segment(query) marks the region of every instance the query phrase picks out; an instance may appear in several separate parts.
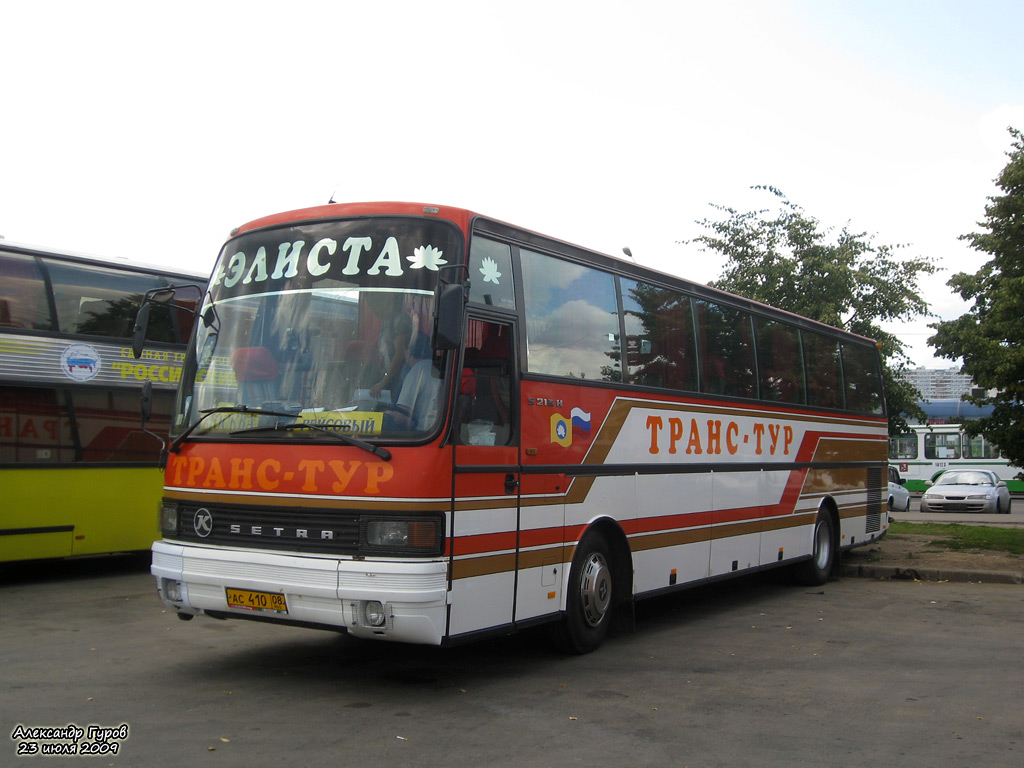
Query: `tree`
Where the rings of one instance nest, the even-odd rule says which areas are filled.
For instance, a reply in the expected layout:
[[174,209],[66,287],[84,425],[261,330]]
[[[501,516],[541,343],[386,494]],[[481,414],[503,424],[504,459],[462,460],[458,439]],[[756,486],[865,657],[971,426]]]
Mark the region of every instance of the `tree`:
[[958,319],[934,323],[930,326],[938,332],[928,340],[942,358],[963,358],[963,371],[971,376],[976,386],[999,392],[993,397],[967,398],[976,404],[994,406],[993,414],[964,425],[971,434],[981,434],[998,446],[1014,465],[1024,466],[1024,133],[1010,127],[1013,149],[1006,154],[1010,159],[995,182],[1004,194],[988,198],[984,220],[978,223],[985,231],[961,236],[975,249],[993,256],[976,274],[957,273],[947,283],[966,300],[973,301],[973,308]]
[[819,222],[793,203],[779,189],[758,186],[778,199],[779,211],[765,209],[741,213],[729,207],[712,205],[727,216],[724,220],[703,219],[697,222],[709,232],[694,239],[703,250],[715,252],[727,258],[724,273],[711,285],[852,332],[875,339],[880,345],[891,433],[909,431],[904,416],[925,417],[917,403],[921,396],[915,387],[898,375],[910,361],[900,337],[883,329],[882,322],[905,321],[928,313],[928,305],[918,289],[919,276],[934,273],[936,268],[928,258],[896,256],[904,246],[876,245],[866,233],[853,233],[846,226],[833,237],[832,229],[821,230]]

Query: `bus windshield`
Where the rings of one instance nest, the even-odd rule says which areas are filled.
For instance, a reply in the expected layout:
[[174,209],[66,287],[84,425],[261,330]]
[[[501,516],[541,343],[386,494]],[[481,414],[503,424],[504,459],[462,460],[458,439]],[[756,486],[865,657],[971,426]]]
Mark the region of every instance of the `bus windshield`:
[[178,432],[191,427],[193,435],[260,439],[330,439],[331,434],[401,440],[425,438],[438,428],[443,414],[444,356],[431,350],[429,334],[438,269],[461,259],[461,237],[455,228],[434,220],[405,217],[367,217],[357,219],[313,222],[246,233],[228,242],[217,261],[183,377],[174,427]]

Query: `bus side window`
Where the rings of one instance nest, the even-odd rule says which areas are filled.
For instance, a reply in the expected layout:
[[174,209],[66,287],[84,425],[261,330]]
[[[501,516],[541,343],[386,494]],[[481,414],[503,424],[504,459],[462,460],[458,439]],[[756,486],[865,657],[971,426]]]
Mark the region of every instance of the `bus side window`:
[[699,320],[697,334],[701,363],[701,391],[706,393],[750,398],[756,397],[757,383],[755,376],[754,353],[750,313],[712,302],[697,300],[696,305]]
[[512,329],[508,326],[470,320],[467,335],[468,343],[473,344],[466,349],[457,412],[459,442],[472,445],[507,445],[512,443],[514,437],[511,377],[512,372],[510,335]]
[[527,367],[531,372],[594,381],[622,381],[619,314],[615,280],[611,273],[537,253],[520,248],[524,285],[524,301],[527,318]]
[[[135,318],[143,296],[149,289],[165,287],[165,281],[155,275],[123,273],[111,268],[86,267],[44,258],[44,264],[50,276],[57,313],[58,328],[61,332],[121,338],[130,338]],[[146,338],[150,341],[174,343],[175,339],[169,306],[157,304],[153,306]]]
[[513,287],[511,251],[508,244],[494,241],[474,235],[470,251],[470,288],[469,301],[505,309],[516,309]]
[[29,256],[11,253],[0,253],[0,327],[11,328],[23,328],[35,330],[53,330],[53,324],[49,310],[46,286],[36,260]]
[[807,389],[807,405],[829,408],[843,408],[843,392],[841,385],[841,360],[837,341],[833,339],[814,332],[805,330],[801,332],[803,342]]
[[799,333],[794,327],[761,317],[755,317],[759,376],[760,380],[760,396],[762,400],[801,404],[805,402],[802,357]]
[[846,391],[846,409],[878,414],[883,410],[884,399],[881,380],[877,366],[875,350],[868,346],[845,343],[841,344],[842,354],[843,375]]
[[678,292],[622,278],[621,289],[627,342],[626,346],[628,379],[632,383],[684,391],[697,391],[696,349],[690,297]]
[[945,433],[929,433],[924,436],[925,452],[925,458],[943,460],[960,459],[960,433],[951,434]]
[[898,435],[889,439],[889,458],[894,460],[907,459],[917,459],[918,455],[917,435]]

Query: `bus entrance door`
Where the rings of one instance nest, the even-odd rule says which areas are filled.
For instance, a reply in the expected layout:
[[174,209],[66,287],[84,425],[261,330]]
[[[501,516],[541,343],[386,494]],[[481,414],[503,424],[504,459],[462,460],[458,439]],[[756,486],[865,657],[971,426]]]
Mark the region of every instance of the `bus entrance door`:
[[518,415],[515,405],[514,325],[470,318],[453,430],[454,466],[452,529],[451,607],[448,634],[454,636],[513,623],[518,551],[520,465]]

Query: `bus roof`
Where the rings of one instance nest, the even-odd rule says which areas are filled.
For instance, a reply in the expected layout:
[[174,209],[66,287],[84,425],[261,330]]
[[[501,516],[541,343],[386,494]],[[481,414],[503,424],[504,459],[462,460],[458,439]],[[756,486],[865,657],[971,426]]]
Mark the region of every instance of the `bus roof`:
[[53,258],[71,262],[109,268],[121,269],[129,271],[161,274],[206,282],[209,278],[209,272],[197,272],[159,265],[129,260],[121,257],[108,257],[50,248],[14,242],[0,239],[0,250],[34,256]]
[[958,399],[935,399],[918,401],[918,404],[925,413],[930,423],[936,423],[936,419],[946,422],[950,420],[976,419],[992,415],[995,407],[991,405],[981,406]]

